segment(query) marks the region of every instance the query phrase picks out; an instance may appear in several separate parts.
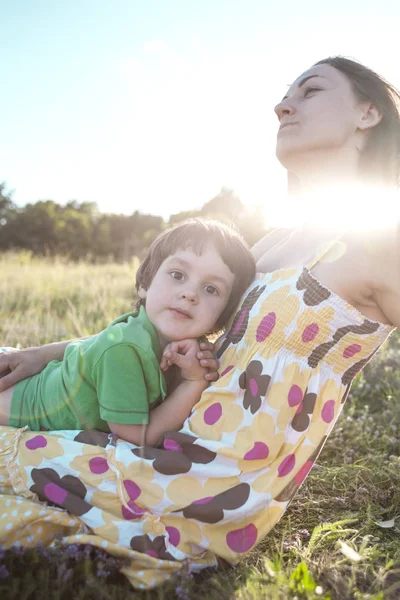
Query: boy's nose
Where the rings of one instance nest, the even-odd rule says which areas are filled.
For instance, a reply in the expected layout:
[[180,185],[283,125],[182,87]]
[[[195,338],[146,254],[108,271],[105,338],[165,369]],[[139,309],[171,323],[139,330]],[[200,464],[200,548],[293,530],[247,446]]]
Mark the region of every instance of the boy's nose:
[[186,300],[192,304],[195,304],[197,301],[197,292],[193,290],[184,290],[186,291],[182,291],[180,295],[181,298]]

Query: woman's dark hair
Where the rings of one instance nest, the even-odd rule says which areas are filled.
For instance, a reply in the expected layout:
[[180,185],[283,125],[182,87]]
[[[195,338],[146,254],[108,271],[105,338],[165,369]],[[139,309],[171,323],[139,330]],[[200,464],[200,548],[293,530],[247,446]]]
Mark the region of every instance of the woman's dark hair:
[[[255,277],[255,261],[248,246],[238,231],[216,220],[194,218],[183,221],[161,233],[152,243],[136,274],[136,289],[142,288],[147,290],[160,266],[165,259],[180,249],[190,249],[200,256],[208,242],[213,244],[224,262],[235,276],[233,285],[227,305],[217,321],[214,330],[217,331],[224,327],[235,310],[243,294]],[[137,304],[137,310],[143,302],[140,298]]]
[[375,105],[382,115],[381,121],[370,130],[366,145],[361,155],[360,166],[363,178],[373,182],[399,188],[400,182],[400,92],[392,85],[382,77],[372,70],[357,62],[340,56],[319,60],[316,65],[327,64],[342,72],[350,81],[354,92],[360,100],[367,100]]
[[[325,64],[330,65],[345,75],[351,83],[354,93],[359,100],[370,101],[382,114],[382,120],[370,130],[366,144],[360,156],[360,167],[362,179],[368,183],[398,188],[400,184],[400,92],[392,85],[374,71],[355,61],[341,56],[327,58],[317,62],[313,66]],[[288,177],[289,191],[294,194],[298,185],[297,177],[289,173]]]

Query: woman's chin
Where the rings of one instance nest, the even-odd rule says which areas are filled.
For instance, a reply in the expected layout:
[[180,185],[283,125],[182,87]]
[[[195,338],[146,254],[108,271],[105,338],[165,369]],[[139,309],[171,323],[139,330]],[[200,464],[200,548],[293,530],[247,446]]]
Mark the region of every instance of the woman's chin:
[[276,157],[283,167],[289,171],[294,171],[297,161],[298,163],[299,154],[301,154],[301,149],[297,145],[293,143],[289,143],[286,141],[282,143],[279,140],[276,146]]

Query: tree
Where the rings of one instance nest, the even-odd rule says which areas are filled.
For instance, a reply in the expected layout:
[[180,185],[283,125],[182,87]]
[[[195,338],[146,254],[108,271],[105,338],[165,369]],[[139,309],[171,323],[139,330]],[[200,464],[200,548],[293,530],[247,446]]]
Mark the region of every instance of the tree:
[[6,183],[0,183],[0,249],[8,249],[10,242],[10,227],[15,216],[16,211],[16,207],[11,198],[12,194],[11,192],[7,192],[6,187]]
[[[51,200],[39,201],[18,208],[12,201],[10,192],[7,192],[5,183],[0,183],[0,249],[21,248],[29,250],[36,254],[65,255],[74,260],[82,259],[99,260],[109,259],[119,261],[129,260],[133,256],[143,257],[147,249],[156,236],[165,229],[166,224],[160,216],[141,214],[138,210],[131,215],[106,214],[100,213],[96,204],[92,202],[80,203],[73,199],[63,206]],[[250,211],[230,189],[222,188],[219,194],[206,203],[200,210],[182,212],[171,216],[168,225],[172,225],[187,218],[198,216],[214,218],[236,225],[251,246],[265,233],[264,220],[261,208]]]
[[206,203],[201,210],[201,214],[204,216],[211,216],[223,218],[225,220],[229,220],[235,221],[239,215],[243,212],[244,206],[240,200],[231,189],[223,187],[217,196],[216,196]]

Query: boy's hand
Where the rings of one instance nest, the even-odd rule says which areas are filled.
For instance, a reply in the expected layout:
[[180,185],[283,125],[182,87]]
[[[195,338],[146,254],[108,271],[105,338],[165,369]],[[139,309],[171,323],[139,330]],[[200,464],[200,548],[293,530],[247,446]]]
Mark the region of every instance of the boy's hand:
[[[181,378],[188,381],[205,380],[208,373],[208,369],[206,365],[202,366],[197,354],[209,353],[209,350],[201,351],[199,343],[196,339],[189,339],[185,340],[175,341],[167,345],[164,351],[160,366],[164,372],[173,364],[177,365],[181,372]],[[201,360],[206,363],[211,359],[203,357]]]

